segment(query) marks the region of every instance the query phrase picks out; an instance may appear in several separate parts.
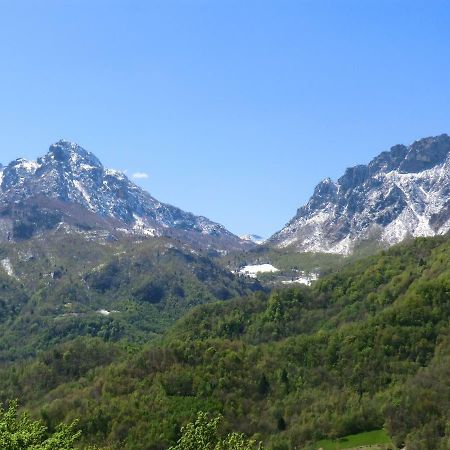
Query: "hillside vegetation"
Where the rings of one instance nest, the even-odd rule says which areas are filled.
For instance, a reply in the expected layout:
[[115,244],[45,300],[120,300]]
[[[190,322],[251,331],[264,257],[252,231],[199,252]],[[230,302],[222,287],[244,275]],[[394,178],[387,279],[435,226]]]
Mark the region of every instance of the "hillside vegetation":
[[118,241],[111,241],[87,234],[57,232],[17,243],[0,244],[0,308],[0,362],[28,357],[80,336],[100,337],[109,342],[122,342],[130,344],[141,344],[159,335],[186,311],[199,304],[236,297],[263,288],[254,280],[239,279],[215,263],[205,254],[175,240],[165,239],[138,240],[131,238]]
[[[50,430],[62,421],[69,422],[79,417],[83,446],[88,443],[120,449],[167,449],[180,438],[180,426],[194,419],[199,411],[223,415],[222,433],[241,432],[273,450],[317,449],[317,443],[384,428],[396,446],[407,445],[408,450],[445,450],[449,448],[450,394],[450,240],[446,238],[421,238],[348,265],[322,278],[311,287],[299,287],[245,295],[238,299],[201,305],[184,315],[164,336],[141,347],[124,345],[99,334],[95,338],[87,336],[54,346],[32,360],[13,363],[2,368],[1,400],[18,397]],[[101,289],[96,271],[90,271],[83,278],[92,290]],[[111,295],[133,295],[128,284],[120,284],[110,289]]]

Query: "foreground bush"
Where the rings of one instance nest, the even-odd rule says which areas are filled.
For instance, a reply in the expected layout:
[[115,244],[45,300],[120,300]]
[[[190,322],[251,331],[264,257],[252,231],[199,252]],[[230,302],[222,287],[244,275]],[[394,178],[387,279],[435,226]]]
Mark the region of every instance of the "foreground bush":
[[49,433],[46,427],[39,421],[32,421],[25,412],[20,417],[17,412],[17,401],[9,403],[9,408],[6,410],[0,407],[0,448],[3,450],[70,450],[74,449],[74,444],[80,436],[81,432],[75,430],[76,421],[69,425],[61,424],[57,427],[55,433]]
[[176,445],[169,448],[169,450],[255,450],[253,449],[263,450],[261,444],[257,444],[256,441],[248,439],[241,433],[230,433],[225,438],[221,438],[218,433],[218,426],[220,417],[209,420],[206,413],[200,412],[194,422],[188,424],[181,429],[182,435]]

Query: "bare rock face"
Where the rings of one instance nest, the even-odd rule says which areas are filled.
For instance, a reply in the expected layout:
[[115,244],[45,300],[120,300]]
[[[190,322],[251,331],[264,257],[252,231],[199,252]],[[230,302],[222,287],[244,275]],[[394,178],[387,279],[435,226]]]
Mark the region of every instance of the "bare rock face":
[[133,183],[121,172],[105,168],[96,156],[74,143],[62,140],[50,146],[48,153],[35,161],[17,159],[5,167],[0,166],[0,240],[26,238],[37,232],[63,226],[67,229],[107,231],[113,235],[120,234],[128,234],[146,236],[169,236],[204,247],[222,251],[233,249],[248,248],[251,244],[240,239],[228,231],[221,225],[201,216],[197,216],[170,205],[159,202],[148,193]]
[[444,135],[422,139],[409,146],[397,145],[377,156],[367,165],[360,165],[347,169],[344,175],[336,181],[326,179],[319,184],[307,204],[299,209],[296,215],[283,229],[272,236],[268,241],[269,245],[280,247],[293,246],[299,251],[349,254],[364,240],[377,240],[380,244],[385,246],[400,242],[408,237],[429,236],[444,234],[450,229],[450,136]]

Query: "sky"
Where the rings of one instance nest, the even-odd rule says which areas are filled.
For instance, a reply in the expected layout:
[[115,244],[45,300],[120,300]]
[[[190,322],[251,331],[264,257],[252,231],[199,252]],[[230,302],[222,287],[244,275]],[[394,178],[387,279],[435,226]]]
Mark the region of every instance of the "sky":
[[62,138],[73,141],[96,154],[106,167],[122,170],[158,199],[217,221],[236,234],[253,233],[267,237],[281,228],[310,197],[316,184],[325,177],[338,178],[348,166],[369,162],[372,157],[398,143],[408,144],[424,136],[450,133],[450,4],[447,0],[308,0],[0,0],[0,161],[4,164],[20,156],[32,159],[44,154],[52,143]]

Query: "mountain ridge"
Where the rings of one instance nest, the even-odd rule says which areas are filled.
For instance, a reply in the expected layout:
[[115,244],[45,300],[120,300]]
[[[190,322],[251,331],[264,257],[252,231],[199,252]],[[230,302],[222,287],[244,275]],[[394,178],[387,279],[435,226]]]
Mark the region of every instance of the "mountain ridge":
[[[0,168],[0,241],[20,237],[15,231],[14,226],[26,212],[28,203],[41,205],[44,198],[49,210],[59,211],[58,220],[76,226],[76,222],[64,206],[71,205],[78,205],[99,217],[89,217],[85,214],[84,222],[86,227],[99,227],[99,218],[102,223],[100,227],[106,228],[114,236],[118,234],[133,234],[143,236],[169,236],[208,248],[224,251],[231,249],[247,248],[252,244],[242,240],[227,230],[221,225],[202,216],[198,216],[157,200],[144,190],[129,180],[124,173],[111,169],[105,168],[96,156],[75,143],[61,140],[51,146],[46,154],[34,161],[19,158]],[[42,229],[32,217],[28,222],[38,230]],[[19,215],[11,214],[11,205],[14,210],[23,209]],[[46,224],[51,227],[57,224]]]
[[351,167],[336,181],[326,178],[317,185],[309,201],[301,207],[284,228],[269,238],[268,243],[279,248],[293,246],[297,251],[348,254],[364,240],[377,240],[385,246],[400,242],[408,237],[429,236],[446,233],[450,228],[450,138],[446,133],[438,136],[419,139],[409,146],[397,145],[373,158],[369,164]]

